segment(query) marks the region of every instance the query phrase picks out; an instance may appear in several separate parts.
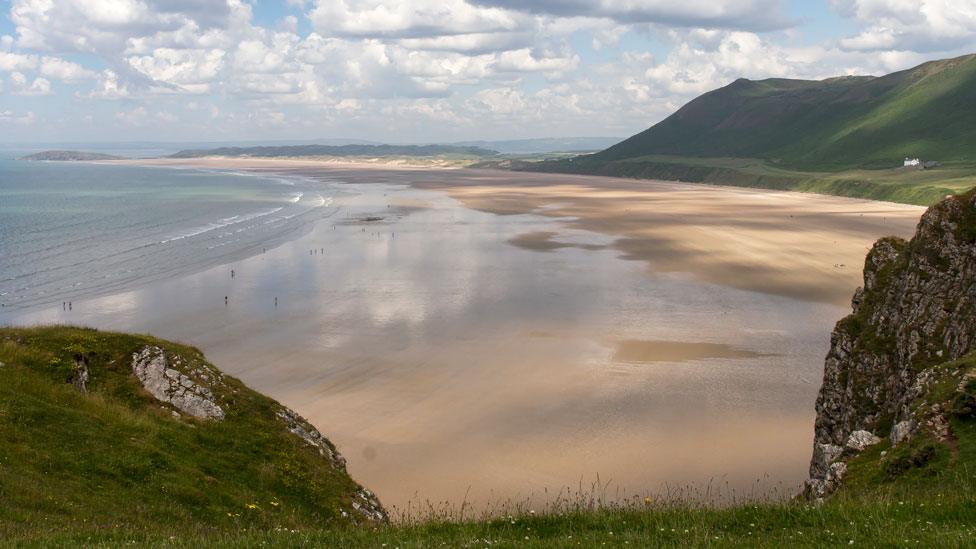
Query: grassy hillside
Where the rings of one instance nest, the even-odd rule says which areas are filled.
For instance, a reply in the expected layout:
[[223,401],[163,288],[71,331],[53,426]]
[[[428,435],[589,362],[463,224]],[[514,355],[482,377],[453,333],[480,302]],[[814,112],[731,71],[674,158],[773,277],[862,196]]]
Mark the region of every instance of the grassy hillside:
[[[753,81],[742,79],[696,98],[662,122],[599,153],[524,166],[519,169],[681,180],[837,194],[927,204],[951,192],[973,185],[976,167],[976,54],[953,59],[930,62],[915,68],[881,77],[846,77],[815,81],[776,79]],[[942,163],[946,167],[927,173],[916,170],[895,170],[908,155]],[[746,168],[728,165],[729,161],[755,164]]]
[[[3,329],[0,337],[0,540],[84,540],[124,532],[124,536],[205,536],[217,531],[324,528],[342,528],[365,519],[354,511],[361,489],[346,473],[340,459],[332,460],[289,431],[279,416],[283,406],[213,369],[197,350],[148,337],[116,334],[73,328]],[[210,389],[226,414],[222,421],[195,419],[152,397],[132,372],[132,354],[148,345],[164,348],[172,367],[198,380],[209,379]],[[88,375],[80,374],[78,364],[84,364]]]
[[[537,511],[515,506],[503,517],[459,520],[434,513],[410,524],[383,526],[355,520],[349,505],[358,485],[277,423],[274,411],[279,405],[225,376],[226,390],[215,391],[228,410],[223,422],[180,419],[143,390],[129,368],[133,351],[155,344],[186,361],[180,367],[191,371],[207,364],[196,350],[150,338],[68,328],[0,329],[0,523],[0,544],[65,545],[233,546],[424,547],[760,546],[968,546],[976,536],[976,359],[945,364],[932,391],[921,399],[951,408],[954,439],[943,443],[921,437],[893,451],[885,441],[851,460],[845,486],[822,506],[803,502],[742,504],[721,510],[636,497],[629,504],[605,505],[584,495]],[[82,356],[91,372],[87,393],[78,390],[75,365]]]
[[661,123],[591,157],[602,162],[653,154],[705,157],[759,158],[783,167],[819,171],[897,166],[907,154],[944,162],[973,161],[976,129],[976,54],[964,57],[927,63],[913,69],[879,77],[854,77],[812,81],[774,79],[758,81],[740,80],[695,99]]

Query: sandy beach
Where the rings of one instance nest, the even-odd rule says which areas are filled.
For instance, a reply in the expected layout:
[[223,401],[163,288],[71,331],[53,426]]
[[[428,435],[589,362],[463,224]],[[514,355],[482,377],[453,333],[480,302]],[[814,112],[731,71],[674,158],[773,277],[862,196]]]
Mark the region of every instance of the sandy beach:
[[867,249],[880,235],[910,235],[923,208],[815,195],[661,182],[479,170],[409,168],[299,161],[199,159],[188,161],[152,161],[155,165],[265,171],[341,183],[350,192],[337,200],[338,213],[297,238],[246,259],[112,295],[76,302],[72,312],[53,307],[0,317],[4,323],[62,322],[149,333],[198,345],[218,367],[303,413],[340,447],[355,478],[378,493],[387,506],[401,508],[424,501],[473,502],[475,508],[520,497],[540,501],[561,490],[608,481],[613,495],[662,494],[676,487],[716,487],[746,495],[787,494],[805,478],[813,431],[813,408],[832,325],[847,313]]

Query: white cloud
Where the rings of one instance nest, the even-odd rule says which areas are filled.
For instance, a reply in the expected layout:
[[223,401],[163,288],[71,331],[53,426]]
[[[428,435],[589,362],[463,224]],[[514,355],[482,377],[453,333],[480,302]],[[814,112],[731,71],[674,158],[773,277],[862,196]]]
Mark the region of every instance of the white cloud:
[[29,55],[0,51],[0,71],[15,71],[32,70],[37,67],[37,57],[33,55]]
[[760,30],[781,29],[793,24],[783,13],[783,3],[778,0],[472,0],[477,4],[563,17],[598,17],[611,19],[625,24],[654,23],[693,28],[711,28],[745,30]]
[[463,0],[415,0],[408,2],[385,2],[381,0],[317,0],[308,17],[316,30],[324,35],[378,38],[411,38],[514,31],[528,23],[529,18],[508,10],[489,7],[474,6]]
[[96,78],[96,73],[83,67],[80,64],[64,60],[56,57],[45,56],[40,60],[39,72],[43,75],[47,77],[68,82]]
[[35,119],[34,112],[30,111],[20,114],[10,110],[0,110],[0,124],[12,123],[20,125],[30,125],[34,123]]
[[151,55],[127,57],[128,63],[134,70],[155,82],[173,87],[178,90],[190,93],[205,93],[210,91],[209,83],[216,78],[223,65],[224,52],[220,50],[199,50],[163,48],[156,48]]
[[846,49],[860,51],[895,50],[930,51],[949,51],[976,45],[976,2],[969,0],[920,0],[909,2],[902,0],[833,0],[832,4],[841,13],[867,26],[861,32],[854,36],[841,40],[841,46]]
[[88,96],[92,98],[114,100],[131,97],[128,89],[124,84],[120,83],[117,73],[114,71],[106,69],[99,75],[97,84]]
[[42,77],[38,77],[31,80],[21,72],[12,72],[10,75],[10,80],[12,84],[13,93],[16,95],[27,96],[38,96],[51,95],[52,93],[50,81]]

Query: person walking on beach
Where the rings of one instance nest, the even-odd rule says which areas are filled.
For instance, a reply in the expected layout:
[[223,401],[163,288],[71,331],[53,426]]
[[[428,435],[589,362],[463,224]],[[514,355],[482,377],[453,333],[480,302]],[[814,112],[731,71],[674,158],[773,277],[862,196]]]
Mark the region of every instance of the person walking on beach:
[[277,307],[278,305],[278,299],[276,296],[274,299],[274,306]]
[[225,306],[228,305],[228,296],[225,296]]

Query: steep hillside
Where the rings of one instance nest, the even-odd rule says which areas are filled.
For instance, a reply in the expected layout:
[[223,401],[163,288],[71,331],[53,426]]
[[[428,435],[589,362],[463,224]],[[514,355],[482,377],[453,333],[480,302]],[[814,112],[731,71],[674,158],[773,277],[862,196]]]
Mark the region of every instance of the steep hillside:
[[585,162],[607,162],[649,155],[670,155],[719,158],[730,157],[764,159],[782,167],[823,171],[856,168],[893,167],[908,154],[938,161],[972,161],[976,139],[976,54],[954,59],[930,62],[915,68],[881,77],[846,77],[817,81],[774,79],[755,81],[740,79],[723,88],[704,94],[655,126],[601,152],[585,158]]
[[[949,193],[960,192],[976,185],[976,54],[926,63],[916,68],[880,77],[843,77],[817,81],[774,79],[755,81],[742,79],[696,98],[662,122],[603,151],[591,155],[518,165],[512,169],[605,175],[794,190],[927,204],[931,204]],[[922,171],[898,169],[907,155],[942,164],[939,169]]]
[[2,329],[0,338],[0,540],[55,540],[65,536],[75,539],[118,531],[164,535],[224,531],[321,528],[386,521],[386,513],[372,494],[352,481],[345,470],[345,463],[332,444],[301,417],[275,401],[251,391],[239,381],[218,371],[195,349],[142,336],[132,336],[72,328]]
[[891,237],[878,241],[867,256],[864,272],[864,286],[853,296],[853,313],[838,323],[831,337],[831,348],[825,363],[824,381],[817,401],[815,440],[808,487],[813,496],[820,497],[831,492],[846,476],[848,459],[865,449],[882,443],[906,455],[900,464],[889,461],[888,467],[920,468],[944,452],[950,460],[958,458],[960,429],[971,431],[976,407],[976,361],[966,356],[976,352],[976,191],[944,200],[924,213],[915,236],[909,242]]

